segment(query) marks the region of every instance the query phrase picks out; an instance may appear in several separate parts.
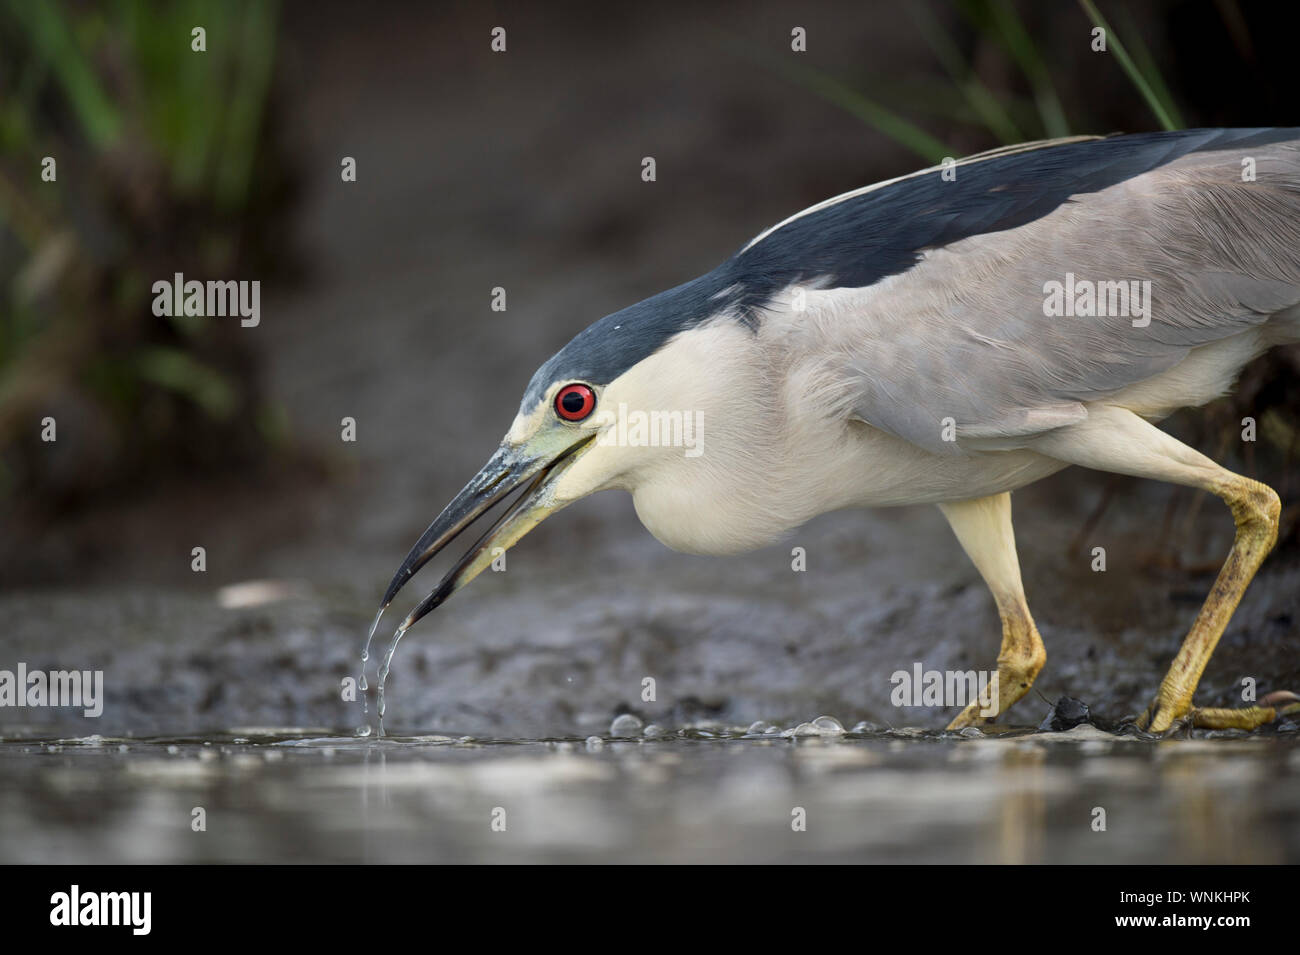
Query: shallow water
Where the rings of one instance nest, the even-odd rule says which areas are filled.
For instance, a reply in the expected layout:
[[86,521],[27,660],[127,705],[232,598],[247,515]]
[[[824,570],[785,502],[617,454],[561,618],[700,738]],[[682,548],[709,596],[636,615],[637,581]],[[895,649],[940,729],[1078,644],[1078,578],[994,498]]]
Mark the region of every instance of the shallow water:
[[[245,728],[199,737],[37,739],[0,741],[0,862],[850,862],[1056,862],[1285,863],[1300,860],[1300,735],[1293,732],[1243,738],[1144,740],[1113,736],[1086,726],[1064,733],[1013,732],[966,737],[908,729],[807,737],[746,737],[744,728],[696,727],[652,739],[491,740],[434,736],[359,739],[315,729]],[[206,813],[206,831],[192,831],[195,807]],[[805,830],[792,828],[798,809],[804,810]],[[1105,831],[1094,831],[1099,808],[1105,812]]]

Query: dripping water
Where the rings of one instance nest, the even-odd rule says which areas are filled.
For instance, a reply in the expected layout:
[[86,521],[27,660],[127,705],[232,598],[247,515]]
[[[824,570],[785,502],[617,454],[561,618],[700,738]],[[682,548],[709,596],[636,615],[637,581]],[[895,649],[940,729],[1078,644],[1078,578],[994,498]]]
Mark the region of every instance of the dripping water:
[[369,630],[361,656],[360,676],[358,684],[363,706],[363,726],[357,728],[356,735],[361,736],[369,736],[371,730],[368,717],[368,692],[369,686],[366,674],[366,669],[370,656],[370,649],[373,638],[386,607],[381,607],[375,617]]
[[384,736],[383,723],[386,710],[385,687],[389,673],[392,659],[399,643],[406,631],[406,626],[399,626],[395,632],[386,652],[378,673],[377,702],[377,711],[379,722],[379,736]]

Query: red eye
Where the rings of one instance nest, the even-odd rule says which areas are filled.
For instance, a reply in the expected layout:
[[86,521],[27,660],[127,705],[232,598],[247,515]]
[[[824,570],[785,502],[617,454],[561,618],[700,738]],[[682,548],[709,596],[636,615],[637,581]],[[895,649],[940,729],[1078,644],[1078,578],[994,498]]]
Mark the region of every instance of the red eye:
[[555,400],[555,410],[560,417],[569,421],[579,421],[586,418],[594,409],[596,399],[593,390],[586,385],[575,383],[563,387],[557,394]]

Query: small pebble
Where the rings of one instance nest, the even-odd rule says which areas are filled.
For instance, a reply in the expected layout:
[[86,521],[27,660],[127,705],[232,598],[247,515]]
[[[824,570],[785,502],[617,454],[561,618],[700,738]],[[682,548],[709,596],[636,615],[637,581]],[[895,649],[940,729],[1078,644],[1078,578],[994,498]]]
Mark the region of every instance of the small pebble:
[[1090,723],[1090,710],[1088,704],[1080,700],[1063,696],[1058,699],[1039,726],[1039,731],[1061,732],[1085,723]]

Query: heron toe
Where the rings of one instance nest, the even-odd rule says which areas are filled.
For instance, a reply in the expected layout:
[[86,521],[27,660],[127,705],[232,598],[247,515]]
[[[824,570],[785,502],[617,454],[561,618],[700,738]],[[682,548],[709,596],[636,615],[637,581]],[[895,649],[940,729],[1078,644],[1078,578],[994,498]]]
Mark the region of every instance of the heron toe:
[[1045,649],[1031,619],[1026,615],[1022,618],[1004,619],[1004,651],[998,662],[996,689],[998,696],[996,708],[990,706],[991,700],[976,700],[967,705],[958,716],[951,721],[947,729],[952,731],[993,721],[1027,693],[1047,659]]
[[1190,705],[1190,695],[1186,701],[1166,699],[1159,695],[1138,722],[1139,727],[1153,733],[1164,733],[1180,721],[1190,721],[1194,727],[1209,729],[1237,729],[1252,731],[1283,717],[1300,715],[1300,696],[1289,691],[1276,691],[1265,696],[1254,706],[1235,708],[1200,708]]

